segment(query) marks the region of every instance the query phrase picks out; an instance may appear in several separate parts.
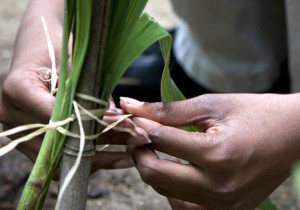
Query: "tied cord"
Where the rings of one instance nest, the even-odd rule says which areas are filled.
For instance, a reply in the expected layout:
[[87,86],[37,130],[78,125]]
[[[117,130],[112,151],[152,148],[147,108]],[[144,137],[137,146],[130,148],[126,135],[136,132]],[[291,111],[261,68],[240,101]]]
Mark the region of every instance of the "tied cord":
[[[127,128],[123,128],[117,127],[117,125],[133,115],[123,115],[121,119],[114,123],[109,124],[99,119],[105,112],[109,106],[109,102],[87,95],[81,93],[77,93],[76,96],[79,98],[96,103],[105,107],[106,108],[100,109],[88,110],[83,107],[75,101],[73,101],[74,111],[75,109],[75,105],[78,110],[77,118],[76,113],[71,115],[70,117],[62,121],[54,122],[50,121],[49,124],[35,124],[23,125],[0,133],[0,137],[7,137],[11,135],[26,131],[33,129],[39,129],[34,131],[29,134],[15,140],[0,149],[0,157],[6,154],[15,148],[18,144],[29,141],[38,136],[45,133],[49,130],[56,130],[62,134],[77,139],[81,139],[81,137],[78,133],[70,132],[62,127],[80,117],[80,121],[86,121],[95,120],[100,124],[106,126],[104,130],[94,135],[84,136],[84,140],[93,140],[98,138],[102,134],[112,129],[123,132],[127,132],[134,136],[138,135],[132,130]],[[49,54],[52,66],[51,69],[51,88],[50,92],[54,95],[57,91],[56,84],[57,86],[58,77],[56,73],[55,55],[54,50],[47,27],[46,22],[43,16],[41,18],[44,29],[46,35]],[[106,145],[96,151],[101,151],[109,145]],[[133,126],[136,127],[136,125]]]
[[[111,124],[99,119],[99,117],[103,116],[105,112],[109,106],[109,103],[100,99],[90,96],[79,93],[76,96],[83,99],[94,102],[101,105],[105,105],[105,108],[102,109],[88,110],[84,108],[79,104],[75,101],[73,101],[73,107],[75,102],[79,111],[78,115],[73,114],[68,118],[62,121],[54,122],[50,121],[49,124],[33,124],[23,125],[0,133],[0,137],[7,137],[15,134],[33,129],[39,129],[28,134],[11,142],[5,146],[0,149],[0,157],[6,154],[15,148],[18,144],[29,141],[38,136],[44,133],[49,130],[56,130],[62,134],[76,139],[80,139],[80,134],[68,131],[63,126],[71,122],[72,122],[80,116],[81,121],[85,121],[94,120],[98,123],[106,127],[104,130],[96,134],[88,136],[85,136],[85,140],[93,140],[98,138],[102,134],[107,132],[112,129],[123,132],[127,132],[134,136],[138,136],[132,129],[126,128],[117,127],[118,123],[119,124],[133,115],[127,114],[129,115],[124,115],[117,121]],[[103,150],[103,147],[96,151]],[[105,148],[108,146],[106,144]]]

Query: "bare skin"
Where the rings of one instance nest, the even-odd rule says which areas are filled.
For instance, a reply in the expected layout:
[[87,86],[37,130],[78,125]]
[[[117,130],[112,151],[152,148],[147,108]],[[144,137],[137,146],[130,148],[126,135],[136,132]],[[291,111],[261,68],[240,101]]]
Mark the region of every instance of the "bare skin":
[[[134,122],[140,127],[146,130],[153,142],[151,147],[147,146],[130,147],[129,152],[134,160],[137,168],[143,181],[150,185],[159,193],[170,198],[170,204],[175,209],[253,209],[260,203],[279,185],[289,176],[292,165],[299,158],[300,142],[299,126],[300,122],[300,94],[283,95],[267,94],[217,94],[215,95],[205,95],[184,101],[171,103],[156,103],[152,104],[139,102],[133,99],[125,98],[121,99],[121,106],[124,111],[134,115]],[[154,150],[166,153],[189,162],[189,164],[183,164],[179,162],[160,159],[155,153]],[[192,125],[205,131],[203,133],[197,132],[190,133],[177,128]]]
[[[142,179],[161,194],[167,196],[173,209],[252,209],[265,199],[273,190],[289,176],[292,163],[299,158],[300,136],[298,125],[300,124],[300,94],[282,95],[260,94],[233,94],[229,95],[221,94],[219,95],[206,95],[180,102],[163,104],[159,103],[152,104],[142,103],[132,99],[121,100],[122,109],[126,112],[134,115],[133,121],[139,126],[139,137],[135,139],[125,134],[108,134],[111,143],[122,144],[137,142],[141,145],[145,143],[141,137],[147,132],[153,141],[151,146],[131,146],[128,150],[130,154],[122,153],[98,153],[95,160],[94,168],[123,168],[131,166],[129,159],[130,155],[135,162]],[[17,39],[10,73],[4,84],[0,105],[0,119],[7,129],[20,125],[39,122],[48,123],[55,99],[49,92],[48,85],[41,76],[39,69],[45,67],[50,67],[50,62],[46,40],[39,16],[45,16],[57,58],[60,57],[62,22],[62,0],[32,0],[22,21]],[[28,156],[31,160],[35,160],[42,138],[21,145],[18,149]],[[189,164],[183,164],[178,161],[162,160],[155,154],[154,150],[166,153],[189,162]],[[205,131],[204,133],[191,133],[183,131],[176,127],[193,125]],[[107,122],[116,120],[115,115],[111,113],[106,116]],[[132,126],[127,120],[123,126]],[[107,139],[103,138],[99,142],[106,143]],[[120,114],[124,112],[121,110],[116,111]]]
[[[6,130],[21,125],[36,123],[48,123],[52,112],[55,101],[55,97],[49,93],[49,82],[45,81],[45,72],[40,69],[51,68],[51,64],[49,56],[45,33],[41,21],[41,16],[45,17],[55,53],[56,61],[58,67],[61,49],[63,12],[63,1],[59,0],[32,0],[27,9],[21,22],[16,41],[15,46],[14,54],[9,74],[4,83],[0,103],[0,120]],[[129,156],[126,152],[98,152],[95,157],[93,169],[95,171],[100,168],[105,169],[126,168],[132,166]],[[41,136],[31,141],[21,144],[17,149],[23,153],[34,162],[38,153],[43,137]],[[137,129],[139,140],[135,139],[130,143],[137,144],[143,144],[147,143],[143,136],[146,133],[141,129]],[[106,116],[106,121],[111,121],[117,117],[108,112]],[[12,139],[25,135],[24,134],[12,136]],[[101,137],[100,142],[104,142],[105,137]],[[117,110],[118,114],[122,114],[122,110]],[[113,131],[105,135],[107,136],[112,135]],[[112,104],[111,108],[116,109]],[[57,70],[58,75],[60,70]],[[127,134],[124,135],[129,138]]]

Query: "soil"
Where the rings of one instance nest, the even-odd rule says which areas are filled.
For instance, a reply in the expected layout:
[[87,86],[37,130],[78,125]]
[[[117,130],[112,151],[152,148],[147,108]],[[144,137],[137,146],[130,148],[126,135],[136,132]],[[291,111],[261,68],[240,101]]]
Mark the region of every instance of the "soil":
[[[120,170],[108,171],[101,170],[91,176],[89,187],[87,209],[92,210],[96,209],[111,210],[120,209],[125,210],[134,209],[155,209],[159,210],[170,209],[167,200],[163,197],[159,195],[150,187],[143,183],[135,169]],[[22,154],[15,150],[0,159],[0,210],[7,210],[15,209],[18,200],[33,164]],[[19,22],[29,0],[17,1],[19,0],[0,0],[0,83],[2,84],[8,72],[13,50],[13,45]],[[176,17],[173,13],[169,5],[169,0],[151,0],[146,10],[166,27],[171,28],[176,24]],[[300,209],[297,203],[296,196],[291,187],[290,179],[272,194],[272,199],[279,209],[285,210],[289,209],[293,210]],[[57,193],[57,183],[53,182],[50,188],[44,209],[54,209]],[[3,137],[0,141],[0,146],[5,145],[9,140]]]

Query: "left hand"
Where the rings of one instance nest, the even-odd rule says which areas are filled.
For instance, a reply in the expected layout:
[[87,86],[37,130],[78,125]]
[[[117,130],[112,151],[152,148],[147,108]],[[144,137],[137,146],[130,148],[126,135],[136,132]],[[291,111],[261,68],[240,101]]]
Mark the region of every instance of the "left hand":
[[[171,204],[174,209],[253,209],[257,206],[278,186],[289,176],[292,164],[300,157],[300,135],[299,131],[300,119],[300,94],[285,95],[265,94],[217,94],[213,95],[205,95],[184,101],[169,103],[144,103],[128,98],[121,99],[121,106],[125,112],[135,115],[134,121],[138,126],[146,130],[152,140],[152,146],[129,147],[129,151],[135,161],[138,170],[143,181],[152,186],[158,193],[177,200],[171,199]],[[187,165],[173,161],[161,159],[155,154],[154,149],[190,162]],[[183,127],[192,125],[203,130],[205,133],[184,131],[175,127]]]
[[[55,101],[55,97],[51,95],[48,88],[49,84],[45,80],[45,76],[50,76],[40,69],[51,68],[46,36],[41,21],[41,16],[45,17],[55,53],[56,60],[57,65],[61,54],[61,49],[63,25],[63,0],[46,0],[42,1],[36,0],[31,0],[21,22],[16,40],[13,58],[9,74],[3,85],[2,92],[0,99],[0,122],[4,125],[4,129],[10,129],[22,125],[37,123],[42,123],[46,124],[49,122]],[[94,171],[100,168],[105,169],[126,168],[132,166],[129,156],[126,152],[97,152],[94,159],[92,167]],[[33,163],[36,158],[43,139],[42,135],[30,141],[21,144],[16,148],[27,156]],[[28,134],[27,132],[9,137],[15,139]],[[138,128],[140,139],[145,132]],[[70,48],[69,55],[71,55],[71,49],[72,43],[70,42]],[[140,144],[146,141],[136,142]],[[130,143],[137,143],[132,140]],[[59,77],[59,70],[57,70],[58,75]],[[118,119],[115,115],[114,119]]]

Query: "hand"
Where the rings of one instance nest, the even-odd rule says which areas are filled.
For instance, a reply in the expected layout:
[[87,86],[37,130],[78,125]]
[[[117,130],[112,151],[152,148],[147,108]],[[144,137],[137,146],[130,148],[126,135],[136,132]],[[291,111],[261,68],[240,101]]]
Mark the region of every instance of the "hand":
[[[159,193],[168,197],[184,201],[171,200],[172,208],[177,209],[207,209],[253,209],[258,205],[279,185],[289,176],[292,163],[299,158],[300,142],[299,124],[300,124],[300,94],[283,95],[265,94],[220,94],[218,95],[205,95],[184,101],[171,103],[144,103],[128,98],[123,98],[120,103],[124,111],[135,115],[134,122],[148,133],[153,142],[151,146],[130,147],[129,151],[135,161],[138,170],[143,181],[150,185]],[[174,161],[160,159],[155,153],[154,150],[166,153],[189,162],[189,164],[185,164]],[[187,132],[177,128],[193,125],[205,132]]]
[[[15,45],[14,54],[10,71],[3,85],[0,104],[0,120],[4,125],[4,129],[8,129],[22,125],[36,123],[48,123],[51,115],[55,99],[50,93],[48,88],[49,84],[45,81],[52,76],[45,70],[52,67],[49,56],[45,33],[41,21],[41,16],[45,16],[48,28],[54,49],[56,58],[60,57],[62,26],[62,1],[58,0],[54,0],[52,4],[50,0],[41,1],[32,0],[27,9],[21,22]],[[34,162],[41,143],[42,137],[40,137],[21,145],[17,148],[24,153],[29,158]],[[24,134],[13,136],[13,139],[23,136]]]
[[[9,75],[5,81],[3,87],[0,102],[0,120],[4,125],[5,129],[10,129],[17,126],[35,123],[49,123],[55,100],[55,97],[50,94],[49,87],[49,82],[47,82],[45,77],[52,77],[45,70],[45,68],[51,68],[51,64],[49,56],[45,33],[41,21],[41,16],[45,16],[48,28],[55,52],[56,64],[59,65],[60,51],[61,51],[62,31],[63,1],[59,0],[48,0],[42,1],[36,0],[32,0],[27,10],[21,23],[16,42],[15,50]],[[132,166],[129,156],[126,152],[97,152],[92,167],[94,171],[100,168],[106,169],[125,168]],[[30,160],[34,162],[37,156],[43,137],[42,136],[20,145],[16,148],[26,155]],[[27,135],[23,133],[22,134],[13,136],[12,139]],[[140,136],[145,133],[140,129],[136,129],[140,131]]]

